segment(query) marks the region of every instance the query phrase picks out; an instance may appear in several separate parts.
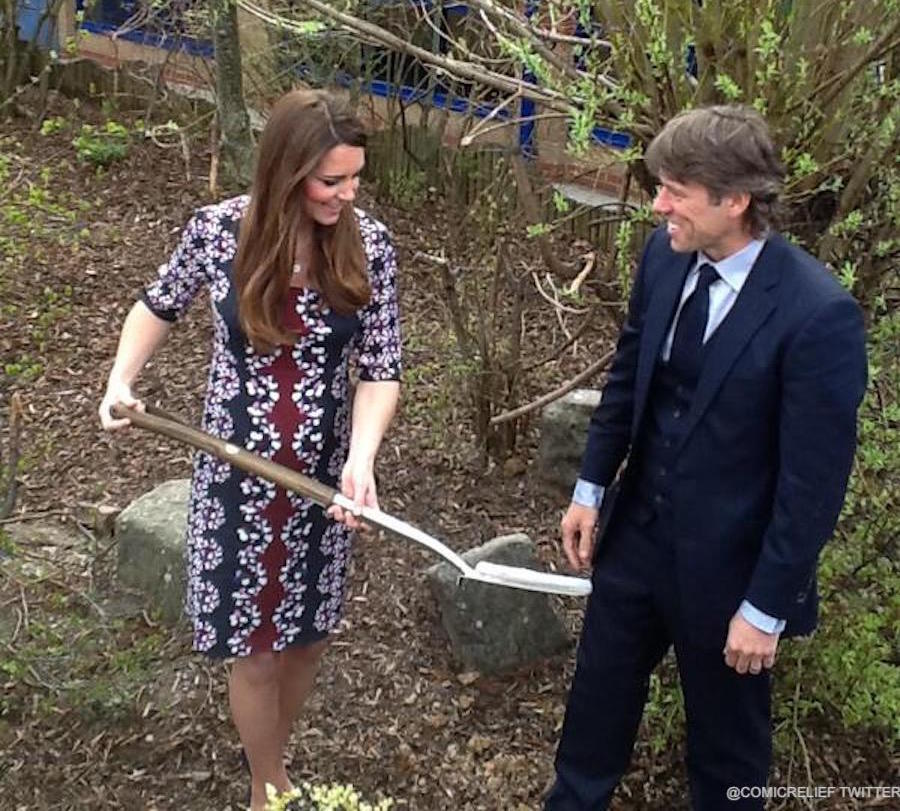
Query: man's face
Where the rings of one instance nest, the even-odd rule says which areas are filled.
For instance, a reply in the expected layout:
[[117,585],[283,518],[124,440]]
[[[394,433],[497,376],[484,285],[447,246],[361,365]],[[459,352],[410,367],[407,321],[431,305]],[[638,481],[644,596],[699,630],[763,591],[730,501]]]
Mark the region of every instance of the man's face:
[[751,238],[744,221],[744,213],[749,203],[749,196],[744,193],[724,196],[717,203],[712,199],[706,187],[691,181],[679,182],[661,172],[659,188],[653,203],[653,212],[665,219],[672,249],[677,252],[686,253],[701,250],[716,261],[740,250]]

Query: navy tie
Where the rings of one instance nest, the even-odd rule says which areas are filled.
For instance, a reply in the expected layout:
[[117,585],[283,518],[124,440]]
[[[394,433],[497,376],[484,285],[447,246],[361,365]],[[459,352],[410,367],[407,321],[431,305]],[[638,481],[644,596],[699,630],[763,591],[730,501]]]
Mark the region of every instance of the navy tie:
[[702,361],[703,338],[709,314],[709,286],[720,278],[714,266],[705,262],[699,269],[699,278],[695,289],[685,301],[678,318],[672,345],[669,362],[672,370],[693,380],[699,377]]

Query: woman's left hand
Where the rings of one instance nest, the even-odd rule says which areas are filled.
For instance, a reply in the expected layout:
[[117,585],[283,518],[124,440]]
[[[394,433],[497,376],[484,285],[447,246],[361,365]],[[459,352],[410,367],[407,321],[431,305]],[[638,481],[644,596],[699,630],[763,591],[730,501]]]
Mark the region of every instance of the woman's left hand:
[[[365,506],[378,509],[378,502],[373,467],[374,460],[359,460],[350,455],[342,470],[340,491],[345,497],[352,499],[357,508]],[[352,529],[364,528],[364,524],[359,517],[350,511],[333,504],[326,510],[327,514],[335,520],[345,524]]]

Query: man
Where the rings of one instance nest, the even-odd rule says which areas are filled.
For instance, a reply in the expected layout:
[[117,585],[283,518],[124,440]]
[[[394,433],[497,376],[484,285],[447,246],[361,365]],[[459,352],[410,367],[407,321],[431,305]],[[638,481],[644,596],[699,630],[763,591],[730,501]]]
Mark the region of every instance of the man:
[[544,811],[604,810],[629,761],[653,669],[672,645],[678,664],[687,720],[687,766],[694,810],[762,808],[762,799],[729,799],[726,789],[764,787],[771,759],[770,674],[780,637],[810,633],[817,624],[816,561],[839,516],[855,447],[856,413],[867,382],[863,322],[859,307],[818,261],[770,230],[770,220],[783,172],[764,120],[750,107],[724,106],[686,111],[669,122],[648,148],[645,162],[661,183],[652,208],[667,222],[648,239],[601,402],[592,418],[580,478],[562,525],[563,547],[572,566],[583,570],[593,563],[593,594],[589,600],[556,763],[557,777]]

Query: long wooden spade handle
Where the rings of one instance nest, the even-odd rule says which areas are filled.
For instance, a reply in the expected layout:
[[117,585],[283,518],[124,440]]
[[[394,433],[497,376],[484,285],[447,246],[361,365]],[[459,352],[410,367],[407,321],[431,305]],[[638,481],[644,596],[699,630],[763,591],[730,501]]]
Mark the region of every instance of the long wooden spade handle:
[[117,404],[109,409],[114,418],[131,420],[138,426],[190,445],[213,455],[240,469],[273,482],[278,485],[301,494],[324,507],[336,504],[359,515],[364,521],[373,523],[398,535],[424,545],[440,555],[457,569],[462,577],[486,583],[528,590],[573,595],[585,595],[591,592],[591,580],[535,571],[519,567],[481,561],[473,567],[463,558],[436,538],[411,525],[376,508],[365,506],[358,508],[338,491],[313,479],[190,426],[159,408],[147,405],[145,413]]
[[136,425],[190,445],[219,458],[240,469],[271,481],[284,488],[299,493],[325,508],[332,504],[338,491],[312,478],[185,424],[179,419],[156,407],[147,405],[145,413],[116,403],[109,409],[112,416],[118,419],[128,419]]

